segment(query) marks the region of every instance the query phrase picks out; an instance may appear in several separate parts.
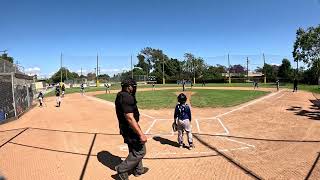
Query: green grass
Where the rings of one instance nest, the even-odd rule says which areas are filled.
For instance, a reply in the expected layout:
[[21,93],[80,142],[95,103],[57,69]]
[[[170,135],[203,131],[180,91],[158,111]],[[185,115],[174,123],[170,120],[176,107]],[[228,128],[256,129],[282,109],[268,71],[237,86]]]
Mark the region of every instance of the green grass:
[[[85,92],[104,91],[107,89],[104,87],[87,87],[86,89],[85,87]],[[72,88],[66,88],[65,93],[66,94],[76,93],[80,93],[80,87],[74,87]],[[120,89],[120,84],[115,84],[111,86],[110,90],[116,90]],[[55,95],[55,91],[54,90],[50,92],[45,95],[49,97],[51,96],[54,96]]]
[[244,103],[262,96],[267,94],[270,92],[260,91],[236,90],[206,90],[196,89],[198,90],[193,90],[194,93],[191,98],[191,103],[193,107],[201,107],[199,108],[208,107],[229,107],[238,105]]
[[[191,105],[194,107],[228,107],[238,105],[245,102],[249,101],[262,96],[269,92],[257,91],[233,90],[192,90],[196,93],[191,97]],[[168,90],[146,91],[142,91],[137,93],[137,99],[139,108],[144,109],[155,109],[170,108],[174,108],[177,102],[176,96],[175,92],[179,92],[181,90],[176,90]],[[95,96],[108,101],[114,102],[116,94],[102,94]]]
[[[155,109],[170,108],[174,108],[176,104],[176,96],[175,94],[176,90],[159,90],[155,91],[144,91],[138,92],[136,96],[138,103],[139,108],[146,109]],[[116,97],[116,94],[99,94],[101,95],[96,95],[96,97],[109,101],[114,102]]]
[[[206,84],[206,87],[253,87],[252,83],[234,83],[228,84],[230,83],[210,83]],[[320,89],[318,85],[311,85],[299,84],[298,86],[298,90],[303,90],[315,93],[319,93],[320,95]],[[101,91],[105,91],[105,87],[89,87],[84,89],[86,92]],[[160,84],[156,84],[155,86],[156,88],[171,87],[181,87],[181,85],[173,84],[164,84],[166,85]],[[66,94],[74,93],[78,93],[80,92],[80,88],[66,88]],[[276,88],[275,83],[269,83],[265,84],[263,83],[259,83],[259,87],[261,87]],[[293,84],[291,83],[281,83],[279,88],[286,88],[291,89],[293,88]],[[114,84],[111,86],[111,90],[120,90],[120,83],[116,83],[118,84]],[[146,85],[138,84],[138,88],[152,88],[151,84]],[[46,94],[46,96],[54,96],[54,91],[50,92],[51,93]],[[194,87],[201,87],[202,85],[200,82],[199,84],[195,84]],[[190,85],[186,85],[186,89],[190,89]]]

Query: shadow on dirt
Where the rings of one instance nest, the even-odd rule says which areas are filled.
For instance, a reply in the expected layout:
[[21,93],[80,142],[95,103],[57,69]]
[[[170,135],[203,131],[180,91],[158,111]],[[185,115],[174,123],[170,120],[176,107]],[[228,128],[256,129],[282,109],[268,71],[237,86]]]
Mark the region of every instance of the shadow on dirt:
[[159,136],[156,136],[152,138],[156,141],[158,141],[162,144],[165,144],[170,145],[174,147],[179,147],[179,144],[177,142],[169,140],[170,139],[163,138]]
[[292,106],[285,110],[292,111],[296,114],[294,115],[305,116],[312,120],[320,120],[320,100],[310,100],[310,101],[312,104],[310,108],[309,109],[311,110],[305,110],[301,108],[303,107],[296,106]]
[[120,157],[114,155],[107,151],[102,151],[98,153],[97,156],[98,161],[112,170],[116,171],[115,170],[115,166],[121,163],[122,161]]

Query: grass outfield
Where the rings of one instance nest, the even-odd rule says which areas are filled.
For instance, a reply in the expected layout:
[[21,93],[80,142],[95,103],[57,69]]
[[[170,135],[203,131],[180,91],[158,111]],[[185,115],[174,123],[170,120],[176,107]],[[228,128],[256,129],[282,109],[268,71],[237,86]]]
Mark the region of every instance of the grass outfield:
[[[193,90],[194,93],[191,98],[191,105],[194,107],[226,107],[235,106],[244,103],[262,96],[268,94],[268,92],[260,91],[233,90]],[[180,90],[158,90],[156,91],[143,91],[137,93],[137,99],[139,108],[144,109],[155,109],[170,108],[174,108],[177,102],[176,95],[175,93]],[[116,94],[101,94],[96,96],[97,97],[109,101],[114,102]]]
[[196,89],[198,90],[193,90],[194,93],[191,98],[191,104],[193,107],[197,107],[201,108],[206,107],[229,107],[238,105],[268,94],[270,92],[260,91],[236,90],[206,90]]
[[[232,84],[226,83],[209,83],[211,84],[206,84],[206,87],[253,87],[251,83],[230,83]],[[303,90],[311,92],[320,94],[320,89],[318,85],[311,85],[299,84],[298,86],[298,90]],[[105,87],[89,87],[84,89],[86,92],[101,91],[105,91]],[[156,84],[155,88],[170,87],[181,87],[181,85],[173,84],[164,84],[166,85],[160,84]],[[77,87],[79,88],[66,88],[66,94],[75,93],[79,93],[81,88]],[[274,83],[269,83],[265,84],[260,82],[259,87],[276,88],[276,87]],[[280,88],[284,88],[293,89],[293,84],[289,83],[284,83],[280,85]],[[120,90],[120,83],[116,83],[118,84],[113,84],[110,89],[111,90]],[[147,85],[138,85],[139,88],[152,88],[151,84]],[[54,91],[52,91],[48,93],[47,92],[46,96],[54,96]],[[195,84],[195,87],[202,87],[202,84]],[[186,85],[186,88],[189,89],[191,85]]]

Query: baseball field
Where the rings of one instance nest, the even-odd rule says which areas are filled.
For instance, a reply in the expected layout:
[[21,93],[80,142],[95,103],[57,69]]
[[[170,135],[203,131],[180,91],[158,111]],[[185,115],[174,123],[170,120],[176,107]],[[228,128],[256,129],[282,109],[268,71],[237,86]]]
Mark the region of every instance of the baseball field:
[[[137,97],[141,115],[139,124],[148,137],[147,148],[147,154],[144,160],[144,166],[150,168],[148,173],[140,177],[130,176],[130,179],[192,179],[196,180],[221,179],[320,179],[320,120],[319,101],[311,92],[303,91],[293,92],[289,89],[283,88],[278,91],[274,88],[264,87],[255,90],[251,87],[195,87],[185,92],[192,110],[192,126],[195,148],[191,150],[184,148],[179,148],[177,142],[177,134],[172,131],[171,127],[176,99],[176,95],[182,91],[180,87],[158,87],[154,90],[146,85],[138,88]],[[0,125],[0,174],[9,180],[48,179],[114,179],[116,174],[114,167],[129,154],[127,148],[119,134],[118,123],[113,102],[118,89],[114,88],[109,95],[102,91],[87,92],[84,96],[79,93],[68,94],[64,97],[60,108],[55,107],[55,97],[45,97],[44,107],[35,107],[18,119],[4,124]]]

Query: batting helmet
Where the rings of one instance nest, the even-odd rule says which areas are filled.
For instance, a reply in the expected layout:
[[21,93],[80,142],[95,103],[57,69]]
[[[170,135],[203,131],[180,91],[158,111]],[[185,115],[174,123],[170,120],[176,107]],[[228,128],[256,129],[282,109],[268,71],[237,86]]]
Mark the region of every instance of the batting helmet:
[[184,93],[180,93],[182,94],[179,94],[177,98],[179,103],[185,103],[187,100],[187,98],[185,94]]

